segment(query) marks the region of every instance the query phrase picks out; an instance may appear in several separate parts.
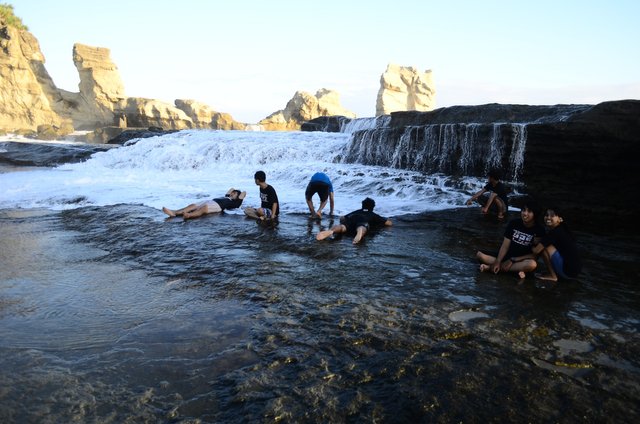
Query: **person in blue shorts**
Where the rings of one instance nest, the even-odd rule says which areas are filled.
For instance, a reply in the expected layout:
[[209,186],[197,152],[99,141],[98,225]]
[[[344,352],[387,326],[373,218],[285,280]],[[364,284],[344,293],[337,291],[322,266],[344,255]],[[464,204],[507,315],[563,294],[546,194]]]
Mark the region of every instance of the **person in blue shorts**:
[[228,192],[222,197],[198,203],[193,203],[183,208],[176,210],[172,210],[162,206],[162,211],[171,217],[181,216],[185,219],[197,218],[206,214],[215,213],[219,213],[226,209],[232,209],[240,207],[246,195],[246,192],[242,192],[231,187]]
[[384,218],[373,212],[375,206],[375,202],[372,198],[367,198],[362,201],[362,208],[346,215],[340,219],[341,224],[335,226],[328,230],[320,231],[315,238],[318,240],[323,240],[335,234],[346,233],[356,234],[352,244],[358,244],[370,229],[392,225],[392,221],[388,218]]
[[273,187],[266,183],[266,175],[264,171],[257,171],[254,175],[255,184],[259,186],[259,191],[261,202],[261,206],[257,208],[246,207],[244,211],[247,216],[264,221],[272,220],[277,218],[279,213],[279,205],[277,193]]
[[548,208],[544,216],[544,220],[547,231],[539,243],[534,246],[532,250],[536,254],[541,254],[544,262],[548,270],[547,274],[536,274],[536,277],[543,280],[557,282],[559,278],[564,279],[569,279],[577,277],[581,270],[582,265],[575,240],[573,235],[564,221],[557,208]]
[[[305,191],[305,197],[311,215],[310,218],[322,218],[322,211],[326,205],[329,199],[330,209],[329,215],[333,215],[334,209],[334,192],[332,183],[329,177],[325,173],[317,172],[311,178]],[[314,209],[312,198],[315,193],[317,193],[320,199],[320,204],[317,210]]]

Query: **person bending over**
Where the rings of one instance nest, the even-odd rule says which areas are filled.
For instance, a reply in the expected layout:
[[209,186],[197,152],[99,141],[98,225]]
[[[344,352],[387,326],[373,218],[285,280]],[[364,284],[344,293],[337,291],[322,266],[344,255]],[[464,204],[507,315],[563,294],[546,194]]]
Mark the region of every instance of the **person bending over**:
[[475,200],[483,206],[481,210],[483,214],[487,214],[490,208],[494,205],[498,213],[498,219],[503,220],[507,211],[508,199],[507,195],[509,190],[507,186],[500,181],[500,176],[499,172],[495,170],[491,170],[488,175],[488,181],[484,188],[473,195],[466,203],[467,205],[471,205]]
[[367,233],[370,228],[374,228],[392,225],[392,221],[388,218],[384,218],[373,212],[375,206],[375,202],[372,198],[367,198],[362,201],[362,208],[346,215],[340,219],[341,224],[335,226],[328,230],[320,231],[315,238],[318,240],[323,240],[335,234],[346,233],[355,234],[353,244],[359,243]]
[[240,207],[246,195],[246,192],[230,188],[224,197],[217,198],[196,204],[196,203],[191,204],[183,208],[176,210],[172,210],[162,206],[162,211],[171,217],[181,216],[185,219],[197,218],[206,214],[215,213],[219,213],[226,209],[232,209]]
[[[329,177],[325,173],[317,172],[311,178],[307,186],[305,193],[306,202],[308,206],[311,215],[310,218],[321,218],[323,209],[327,203],[328,199],[330,203],[330,210],[329,214],[333,216],[334,208],[334,193],[332,183]],[[314,209],[312,198],[315,193],[317,193],[320,199],[320,204],[317,210]]]
[[532,246],[534,246],[544,234],[544,228],[536,220],[537,210],[537,205],[532,199],[528,198],[525,201],[521,210],[521,217],[513,220],[508,223],[504,233],[503,241],[497,254],[488,253],[480,251],[476,252],[476,257],[481,263],[479,270],[482,272],[490,271],[496,274],[500,272],[517,272],[520,279],[525,278],[525,273],[534,271],[537,267],[536,256],[532,251]]

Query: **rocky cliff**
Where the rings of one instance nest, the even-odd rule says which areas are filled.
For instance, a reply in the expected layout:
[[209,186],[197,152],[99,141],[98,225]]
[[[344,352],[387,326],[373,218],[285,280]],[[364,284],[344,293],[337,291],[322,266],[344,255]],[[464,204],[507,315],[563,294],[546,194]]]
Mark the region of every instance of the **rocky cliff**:
[[435,91],[431,69],[421,73],[416,69],[412,67],[404,67],[393,64],[389,64],[386,70],[382,75],[380,81],[380,87],[377,98],[376,107],[376,116],[387,115],[393,112],[400,111],[429,111],[434,109],[435,105]]
[[[430,112],[395,112],[386,119],[371,120],[370,128],[354,132],[345,160],[351,162],[394,167],[455,176],[467,175],[485,178],[488,170],[494,167],[502,170],[504,177],[522,193],[532,194],[542,202],[568,211],[574,222],[596,223],[602,229],[623,223],[632,225],[640,210],[640,203],[636,201],[640,179],[636,163],[640,153],[640,100],[626,100],[600,103],[596,105],[563,105],[541,106],[492,104],[477,106],[459,106],[438,109]],[[349,123],[342,116],[305,123],[304,128],[309,130],[345,128]]]

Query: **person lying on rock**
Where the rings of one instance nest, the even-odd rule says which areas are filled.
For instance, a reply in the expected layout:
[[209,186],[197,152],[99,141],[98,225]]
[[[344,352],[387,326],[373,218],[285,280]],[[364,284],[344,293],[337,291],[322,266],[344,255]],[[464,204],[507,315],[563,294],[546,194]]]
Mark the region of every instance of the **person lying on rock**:
[[358,244],[371,228],[374,228],[392,225],[392,221],[388,218],[384,218],[373,212],[375,206],[375,202],[372,198],[367,198],[362,201],[362,208],[352,212],[340,218],[341,224],[335,226],[328,230],[320,231],[315,238],[318,240],[323,240],[335,234],[347,233],[354,234],[353,244]]
[[496,274],[500,272],[517,272],[520,279],[524,279],[527,273],[534,271],[537,267],[536,256],[532,251],[532,247],[538,243],[545,233],[543,226],[536,221],[538,207],[534,200],[526,197],[521,210],[521,217],[513,220],[508,223],[504,233],[504,237],[498,253],[489,253],[477,250],[476,257],[481,263],[479,270],[483,272],[492,272]]
[[246,195],[246,192],[232,188],[231,187],[224,197],[217,198],[199,203],[194,203],[177,210],[172,210],[162,206],[162,211],[171,217],[181,216],[185,219],[190,219],[213,213],[219,213],[226,209],[234,209],[240,207]]

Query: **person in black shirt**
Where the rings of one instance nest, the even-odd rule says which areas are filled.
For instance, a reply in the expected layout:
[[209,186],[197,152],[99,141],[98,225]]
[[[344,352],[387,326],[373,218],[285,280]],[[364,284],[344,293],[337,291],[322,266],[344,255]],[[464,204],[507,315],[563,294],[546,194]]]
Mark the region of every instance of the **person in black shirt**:
[[232,209],[240,207],[246,195],[246,192],[230,188],[224,197],[217,198],[199,203],[194,203],[175,211],[165,207],[161,208],[163,212],[171,217],[181,216],[185,219],[197,218],[206,214],[215,213],[219,213],[226,209]]
[[276,219],[279,213],[279,203],[277,194],[274,188],[270,185],[266,183],[266,174],[262,171],[257,171],[254,176],[255,182],[259,187],[259,191],[261,202],[261,208],[246,207],[244,211],[246,215],[252,218],[258,219],[262,221]]
[[482,206],[481,210],[483,214],[487,214],[492,205],[496,207],[498,214],[498,219],[500,220],[504,219],[508,206],[508,200],[507,195],[509,191],[508,187],[500,181],[500,173],[495,170],[491,170],[488,175],[488,182],[483,189],[474,194],[465,204],[470,205],[477,200]]
[[348,233],[355,234],[353,244],[359,243],[370,228],[388,226],[392,226],[392,222],[389,218],[384,218],[373,212],[375,205],[375,201],[369,197],[363,200],[361,209],[350,213],[341,218],[341,224],[335,226],[328,230],[320,231],[315,238],[318,240],[323,240],[337,233]]
[[565,279],[577,277],[581,270],[582,265],[574,237],[566,225],[557,208],[547,209],[544,218],[545,224],[547,228],[547,232],[540,242],[533,247],[533,252],[542,255],[545,264],[548,270],[548,274],[536,274],[536,278],[555,282],[560,278]]
[[521,218],[510,221],[507,225],[504,235],[503,241],[497,254],[492,254],[479,251],[476,253],[476,257],[481,263],[479,270],[482,272],[490,271],[496,274],[500,272],[517,272],[521,279],[525,278],[527,272],[532,272],[537,268],[536,255],[532,252],[532,248],[544,235],[544,228],[536,222],[537,209],[537,204],[531,199],[526,199],[521,210]]

